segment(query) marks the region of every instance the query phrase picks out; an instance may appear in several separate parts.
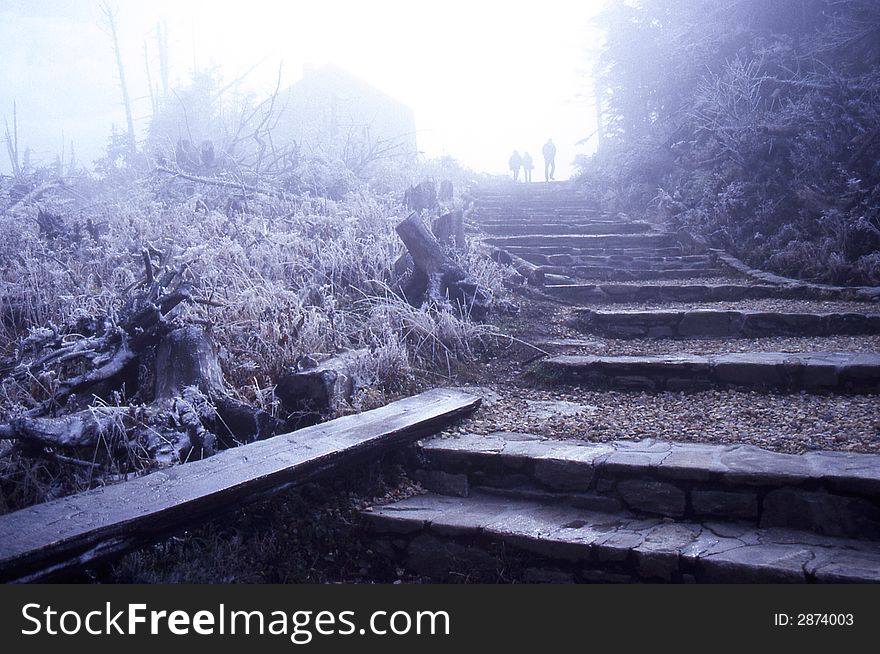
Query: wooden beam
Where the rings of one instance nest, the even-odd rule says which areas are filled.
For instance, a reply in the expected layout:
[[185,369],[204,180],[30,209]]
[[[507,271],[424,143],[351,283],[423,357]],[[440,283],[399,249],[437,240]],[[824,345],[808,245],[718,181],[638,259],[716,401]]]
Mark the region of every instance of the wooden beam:
[[433,434],[478,408],[480,398],[452,389],[435,389],[371,411],[345,417],[221,452],[210,458],[170,468],[128,481],[45,503],[0,516],[0,582],[24,582],[39,581],[101,562],[252,502],[260,500],[330,470],[378,456],[394,448]]

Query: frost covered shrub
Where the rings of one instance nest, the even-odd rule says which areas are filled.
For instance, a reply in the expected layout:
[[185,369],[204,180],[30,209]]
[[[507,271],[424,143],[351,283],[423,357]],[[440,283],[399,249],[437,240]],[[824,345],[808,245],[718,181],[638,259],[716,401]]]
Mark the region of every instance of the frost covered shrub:
[[688,227],[753,264],[788,276],[844,284],[878,284],[880,241],[880,144],[877,128],[880,115],[880,4],[866,0],[767,3],[755,0],[720,5],[704,0],[683,3],[670,0],[653,0],[636,3],[614,0],[599,21],[607,36],[598,71],[598,91],[604,103],[606,139],[598,155],[580,161],[582,184],[611,211],[657,212],[674,225]]

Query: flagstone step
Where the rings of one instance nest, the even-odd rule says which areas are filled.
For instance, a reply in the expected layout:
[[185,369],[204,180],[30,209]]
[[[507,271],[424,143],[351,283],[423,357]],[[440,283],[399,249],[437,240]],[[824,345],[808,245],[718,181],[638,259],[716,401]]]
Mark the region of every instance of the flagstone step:
[[501,236],[488,237],[484,239],[486,243],[504,248],[509,246],[548,247],[597,248],[617,247],[615,248],[640,248],[655,249],[659,247],[675,247],[680,245],[675,235],[668,233],[634,234],[604,234],[596,235],[575,233],[571,234]]
[[660,280],[724,277],[728,272],[719,268],[703,267],[683,267],[674,265],[653,267],[635,266],[631,268],[625,265],[620,267],[602,266],[538,266],[537,270],[547,275],[551,274],[568,276],[576,280],[617,281]]
[[880,393],[880,354],[851,352],[822,352],[800,353],[772,352],[747,352],[711,355],[676,354],[672,355],[616,356],[582,356],[562,355],[541,360],[539,370],[559,382],[598,387],[609,387],[649,391],[702,390],[713,387],[748,387],[752,388],[843,392],[848,393]]
[[[737,301],[752,299],[766,299],[859,300],[863,298],[856,289],[834,288],[824,289],[811,286],[780,286],[765,284],[701,284],[683,283],[679,285],[610,283],[606,284],[552,284],[545,286],[544,292],[555,297],[576,303],[629,303],[652,302],[658,303],[679,302],[699,303],[708,302]],[[866,308],[873,305],[866,303]]]
[[714,338],[748,338],[782,336],[815,336],[880,334],[880,313],[785,313],[758,311],[700,309],[671,311],[620,311],[585,309],[576,309],[576,326],[582,332],[616,338],[693,338],[697,337]]
[[364,512],[377,539],[374,549],[414,572],[441,581],[486,580],[517,569],[523,581],[585,582],[816,583],[880,582],[880,548],[877,543],[827,537],[794,530],[755,528],[741,523],[673,521],[667,519],[639,517],[626,512],[606,513],[555,504],[476,493],[466,498],[430,494],[417,496]]
[[558,255],[572,256],[575,260],[585,259],[591,257],[610,257],[614,256],[638,258],[653,257],[673,257],[685,255],[684,248],[678,245],[659,247],[619,247],[598,245],[581,247],[561,245],[505,245],[502,249],[535,263],[550,263],[549,259],[540,258]]
[[496,236],[512,236],[533,235],[539,237],[550,235],[578,234],[593,235],[620,235],[646,233],[652,230],[653,226],[647,223],[618,223],[604,222],[590,223],[582,222],[536,223],[529,221],[525,221],[518,223],[508,222],[495,224],[484,222],[476,223],[484,233]]
[[880,455],[843,452],[812,452],[801,455],[776,453],[748,445],[724,445],[668,442],[649,439],[603,443],[553,439],[530,434],[498,432],[487,435],[467,434],[428,440],[420,444],[422,467],[414,474],[429,491],[465,497],[475,492],[491,492],[512,497],[555,502],[591,510],[614,512],[623,510],[648,515],[691,520],[720,519],[749,521],[753,526],[792,528],[838,537],[880,540]]

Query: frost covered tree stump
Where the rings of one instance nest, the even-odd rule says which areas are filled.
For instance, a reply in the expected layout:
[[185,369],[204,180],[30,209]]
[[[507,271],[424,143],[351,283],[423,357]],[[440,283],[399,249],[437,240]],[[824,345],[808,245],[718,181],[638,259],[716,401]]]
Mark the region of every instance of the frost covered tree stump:
[[407,300],[413,305],[428,304],[449,308],[454,307],[463,315],[476,320],[483,320],[488,313],[491,302],[491,296],[487,289],[483,288],[462,268],[446,254],[437,239],[428,228],[417,213],[413,212],[396,226],[396,230],[407,249],[414,263],[414,272],[404,291]]

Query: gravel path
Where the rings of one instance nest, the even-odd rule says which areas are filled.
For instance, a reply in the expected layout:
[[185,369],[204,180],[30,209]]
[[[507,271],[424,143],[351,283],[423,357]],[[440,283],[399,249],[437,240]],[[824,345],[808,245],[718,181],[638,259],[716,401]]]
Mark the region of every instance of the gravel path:
[[507,385],[470,389],[484,397],[484,406],[473,416],[448,433],[514,431],[593,441],[630,440],[648,438],[694,442],[753,445],[781,452],[798,453],[817,449],[880,453],[880,395],[853,396],[765,393],[725,390],[684,393],[651,393],[585,390],[575,387],[559,386],[549,389]]

